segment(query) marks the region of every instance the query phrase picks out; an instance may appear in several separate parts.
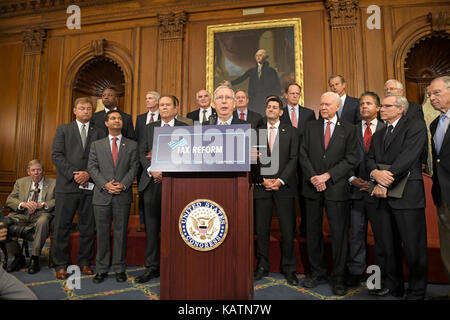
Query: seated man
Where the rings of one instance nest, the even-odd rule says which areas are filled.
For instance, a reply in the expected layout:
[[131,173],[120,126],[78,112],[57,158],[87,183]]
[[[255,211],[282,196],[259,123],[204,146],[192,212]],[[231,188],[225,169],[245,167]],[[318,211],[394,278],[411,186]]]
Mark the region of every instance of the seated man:
[[[27,170],[28,177],[21,178],[16,181],[13,190],[6,200],[6,206],[12,209],[13,212],[8,215],[23,226],[34,226],[35,230],[34,239],[32,247],[32,254],[28,270],[28,273],[33,274],[39,272],[39,256],[49,234],[50,223],[53,216],[52,212],[54,208],[55,204],[54,192],[56,180],[52,178],[48,178],[44,177],[44,166],[40,160],[34,159],[28,163]],[[22,254],[17,240],[7,242],[6,246],[9,256],[14,256],[13,263],[6,268],[8,272],[19,271],[25,264],[25,258]]]

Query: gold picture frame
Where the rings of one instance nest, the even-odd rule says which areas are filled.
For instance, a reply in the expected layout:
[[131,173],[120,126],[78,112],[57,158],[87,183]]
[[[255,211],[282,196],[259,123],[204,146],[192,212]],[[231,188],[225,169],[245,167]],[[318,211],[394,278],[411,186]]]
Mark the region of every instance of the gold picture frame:
[[[255,54],[258,49],[265,49],[268,56],[267,60],[270,67],[277,72],[280,82],[280,89],[290,81],[296,81],[303,89],[303,63],[301,18],[291,18],[289,19],[282,19],[214,25],[207,26],[206,79],[206,88],[211,94],[218,85],[223,84],[225,80],[230,82],[237,79],[252,68],[256,70]],[[249,78],[238,85],[231,84],[233,89],[243,89],[250,93]],[[271,92],[266,94],[277,94],[282,96],[281,90],[279,93]],[[303,95],[298,102],[303,105]]]

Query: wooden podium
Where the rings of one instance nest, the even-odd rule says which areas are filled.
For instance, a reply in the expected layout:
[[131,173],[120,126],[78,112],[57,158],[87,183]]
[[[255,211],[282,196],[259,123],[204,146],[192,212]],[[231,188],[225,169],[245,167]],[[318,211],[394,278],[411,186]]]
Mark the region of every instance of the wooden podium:
[[[161,234],[160,267],[160,299],[183,300],[223,300],[234,299],[245,300],[253,298],[253,263],[254,259],[253,250],[254,245],[253,220],[253,191],[249,182],[249,174],[245,172],[218,172],[208,173],[191,172],[187,173],[164,173],[162,187]],[[180,235],[179,222],[183,209],[190,203],[197,199],[207,199],[215,202],[221,206],[225,212],[228,220],[228,230],[225,240],[216,248],[210,251],[199,251],[192,248],[185,243]]]

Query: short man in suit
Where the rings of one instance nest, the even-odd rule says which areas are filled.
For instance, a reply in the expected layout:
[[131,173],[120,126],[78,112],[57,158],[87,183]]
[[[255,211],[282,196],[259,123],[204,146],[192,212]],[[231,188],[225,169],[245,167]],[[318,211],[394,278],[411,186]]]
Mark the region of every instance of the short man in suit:
[[125,137],[129,139],[136,140],[136,134],[133,125],[132,119],[130,115],[118,109],[118,95],[117,90],[114,86],[110,86],[105,88],[102,94],[102,102],[105,107],[105,109],[94,113],[92,117],[92,121],[94,125],[100,129],[100,131],[103,131],[105,136],[108,135],[108,129],[105,125],[105,116],[108,111],[113,110],[117,110],[122,114],[123,124],[122,133]]
[[[94,193],[92,202],[97,230],[96,276],[92,279],[94,283],[102,283],[108,274],[110,260],[118,282],[126,282],[126,254],[127,232],[130,207],[133,200],[132,184],[137,172],[138,166],[137,143],[121,134],[123,124],[121,112],[111,109],[106,115],[105,122],[109,132],[108,136],[92,143],[89,155],[88,171],[95,183]],[[110,240],[112,221],[114,231],[113,236],[114,240],[112,258]]]
[[331,75],[328,80],[329,88],[330,86],[331,91],[337,93],[340,97],[340,107],[338,111],[338,116],[340,121],[344,121],[349,122],[353,124],[358,124],[361,120],[359,109],[359,99],[354,97],[348,96],[345,91],[346,83],[344,77],[341,75]]
[[[159,93],[155,91],[148,91],[145,97],[147,112],[144,113],[137,116],[136,121],[136,136],[138,145],[142,142],[145,131],[146,125],[150,123],[155,122],[159,119],[158,101],[160,97]],[[144,205],[143,194],[139,192],[139,213],[140,225],[137,231],[141,232],[145,231],[144,218]],[[137,179],[138,185],[143,168],[140,164],[137,175]]]
[[196,93],[196,97],[197,103],[199,107],[198,109],[188,113],[187,118],[193,119],[195,125],[197,123],[203,124],[204,123],[208,124],[209,117],[213,116],[217,114],[215,109],[211,107],[211,96],[209,92],[205,89],[201,89]]
[[94,254],[95,224],[92,206],[93,184],[87,169],[88,158],[91,142],[104,137],[104,133],[94,126],[90,121],[92,117],[93,107],[89,98],[83,97],[75,100],[73,111],[77,120],[58,127],[52,145],[52,160],[57,170],[55,196],[56,201],[53,243],[53,261],[55,265],[57,279],[67,279],[67,273],[66,269],[69,264],[68,243],[73,219],[76,212],[78,212],[79,242],[78,264],[83,274],[93,274],[90,264]]
[[[438,215],[438,223],[440,239],[440,247],[442,260],[450,282],[450,132],[449,128],[450,116],[450,76],[445,76],[434,79],[431,83],[428,89],[428,95],[433,108],[442,113],[430,125],[433,161],[433,180],[432,193],[434,202],[437,207]],[[450,290],[445,297],[446,300],[450,299]]]
[[322,225],[324,208],[325,206],[331,231],[332,251],[333,260],[332,285],[333,293],[337,295],[345,295],[347,291],[345,284],[345,274],[348,246],[348,235],[350,212],[348,173],[354,166],[356,161],[355,139],[356,141],[354,126],[349,123],[339,121],[337,114],[340,104],[339,94],[328,92],[322,95],[320,99],[320,109],[321,119],[307,123],[306,126],[300,151],[300,162],[303,173],[303,186],[302,193],[306,201],[307,227],[307,244],[308,256],[312,271],[302,283],[303,287],[312,288],[327,282],[327,271],[324,261],[323,229]]
[[[316,119],[314,111],[298,104],[301,96],[301,86],[296,83],[289,83],[285,88],[284,96],[286,99],[287,103],[280,118],[281,122],[289,124],[296,128],[298,133],[299,149],[300,150],[303,135],[306,123]],[[301,220],[299,230],[302,237],[306,238],[306,229],[307,221],[305,205],[305,201],[301,193],[302,187],[302,172],[300,163],[297,168],[297,176],[300,208],[301,212]]]
[[159,100],[159,110],[161,119],[147,126],[145,130],[145,137],[143,141],[139,146],[139,159],[144,170],[143,170],[138,189],[144,196],[145,219],[146,231],[146,250],[145,265],[146,269],[142,275],[136,277],[136,282],[143,283],[150,281],[151,279],[159,277],[160,273],[160,263],[158,258],[159,244],[159,235],[161,220],[161,210],[162,172],[156,172],[151,170],[151,157],[155,127],[159,127],[168,126],[172,127],[177,126],[186,126],[186,124],[174,118],[177,113],[176,102],[176,97],[169,95],[162,95]]
[[246,91],[240,89],[235,92],[236,102],[236,109],[233,114],[233,116],[250,123],[252,128],[257,128],[260,120],[262,119],[262,116],[258,113],[248,109],[249,98]]
[[[421,168],[421,154],[427,139],[427,135],[425,121],[418,119],[411,119],[406,116],[408,106],[408,102],[404,96],[391,94],[383,97],[380,113],[380,118],[386,122],[387,128],[377,131],[373,136],[369,152],[366,159],[366,169],[376,184],[371,194],[379,200],[376,206],[378,220],[382,226],[380,235],[377,229],[376,233],[383,244],[383,255],[385,259],[385,270],[386,278],[382,288],[378,289],[378,295],[390,294],[402,298],[405,292],[402,259],[402,244],[404,249],[408,271],[408,281],[409,287],[406,293],[406,299],[424,299],[427,283],[427,242],[425,212],[425,194]],[[402,189],[401,181],[406,183]],[[394,186],[398,186],[396,194]]]
[[[27,170],[28,176],[19,179],[15,182],[13,190],[9,195],[6,201],[6,206],[11,208],[13,212],[7,215],[17,221],[21,226],[28,227],[35,227],[34,239],[32,247],[32,254],[28,270],[28,274],[34,274],[40,271],[39,262],[39,256],[49,234],[50,224],[53,217],[53,210],[55,206],[55,200],[54,195],[56,180],[52,178],[48,178],[44,176],[44,166],[40,160],[34,159],[28,163]],[[19,271],[25,264],[25,258],[22,254],[17,239],[6,244],[8,255],[14,256],[13,262],[7,269],[8,272]]]
[[235,108],[236,100],[235,93],[230,87],[226,86],[218,86],[214,92],[214,97],[213,101],[215,109],[217,112],[217,117],[212,116],[209,120],[209,124],[214,125],[220,125],[243,124],[249,123],[232,115]]
[[[404,95],[404,88],[403,84],[399,81],[395,79],[390,79],[385,82],[384,87],[384,94],[386,95],[391,94]],[[415,102],[411,101],[409,101],[408,110],[406,115],[411,118],[416,118],[424,120],[424,116],[423,109],[421,105]]]
[[[366,265],[366,246],[368,219],[370,219],[372,225],[372,229],[375,230],[376,222],[376,212],[372,211],[374,201],[368,192],[371,183],[369,175],[365,167],[365,157],[370,147],[372,136],[375,132],[385,127],[384,122],[377,118],[380,107],[380,98],[376,93],[368,91],[362,94],[360,98],[360,113],[362,121],[355,126],[356,144],[356,163],[350,172],[348,181],[351,186],[351,203],[350,226],[349,253],[347,265],[349,273],[346,284],[351,287],[359,285],[364,278],[364,272]],[[375,238],[378,235],[374,231]],[[380,265],[378,261],[375,262]]]
[[[259,263],[254,275],[254,280],[256,281],[269,274],[270,267],[269,262],[269,250],[270,228],[272,220],[273,206],[275,204],[276,209],[282,234],[282,271],[289,285],[298,285],[298,280],[296,273],[296,258],[294,248],[295,222],[295,199],[297,195],[297,182],[295,176],[298,160],[298,135],[295,128],[285,123],[280,123],[280,117],[283,112],[281,99],[274,97],[267,100],[266,114],[267,120],[261,122],[258,128],[260,140],[258,145],[268,145],[267,152],[261,153],[261,159],[268,155],[274,161],[261,161],[262,167],[254,179],[255,186],[254,193],[256,232],[257,236],[256,253]],[[277,166],[276,174],[263,174],[266,166]]]

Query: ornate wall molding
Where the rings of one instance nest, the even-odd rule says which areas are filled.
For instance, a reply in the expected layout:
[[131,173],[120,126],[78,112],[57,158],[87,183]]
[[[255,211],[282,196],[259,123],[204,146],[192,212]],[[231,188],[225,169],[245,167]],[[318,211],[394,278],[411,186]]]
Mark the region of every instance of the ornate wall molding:
[[159,35],[161,40],[165,40],[184,39],[184,27],[186,23],[187,17],[186,13],[184,12],[171,12],[167,14],[158,14],[159,30]]
[[41,54],[43,50],[46,37],[46,31],[42,29],[38,29],[34,30],[29,29],[23,32],[23,37],[24,53],[27,54]]
[[443,11],[436,13],[432,13],[430,12],[427,16],[428,21],[430,22],[431,26],[433,32],[445,32],[448,25],[450,25],[450,18],[448,12],[444,12]]
[[99,39],[97,40],[92,40],[90,44],[90,49],[92,50],[95,57],[102,56],[104,55],[104,51],[106,46],[107,46],[107,41],[104,39]]
[[332,28],[352,27],[356,25],[359,2],[359,0],[325,0],[325,6],[329,14],[330,18],[330,24]]

